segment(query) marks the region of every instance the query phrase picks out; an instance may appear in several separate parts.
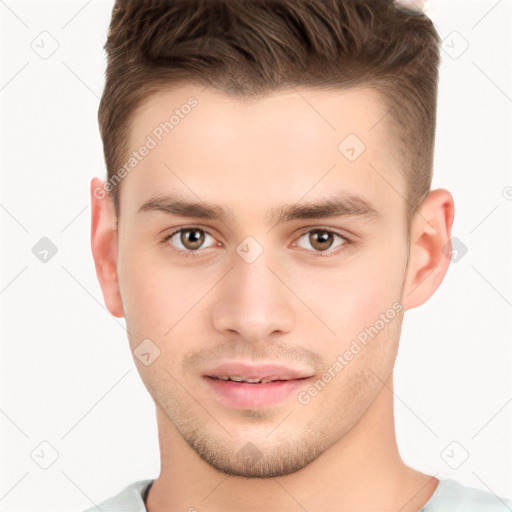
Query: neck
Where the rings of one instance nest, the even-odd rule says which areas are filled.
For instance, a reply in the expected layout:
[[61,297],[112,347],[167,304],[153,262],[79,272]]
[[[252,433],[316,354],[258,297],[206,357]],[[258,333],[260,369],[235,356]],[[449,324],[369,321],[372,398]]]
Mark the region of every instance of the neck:
[[284,512],[300,510],[348,510],[418,512],[432,495],[438,483],[437,479],[406,466],[400,456],[396,441],[394,422],[392,372],[386,383],[365,412],[346,434],[309,464],[297,472],[279,477],[262,479],[246,478],[223,474],[202,460],[183,439],[180,434],[158,405],[156,409],[161,457],[161,472],[148,493],[147,507],[149,512],[163,512],[169,510],[200,510],[204,512],[254,512],[264,510]]

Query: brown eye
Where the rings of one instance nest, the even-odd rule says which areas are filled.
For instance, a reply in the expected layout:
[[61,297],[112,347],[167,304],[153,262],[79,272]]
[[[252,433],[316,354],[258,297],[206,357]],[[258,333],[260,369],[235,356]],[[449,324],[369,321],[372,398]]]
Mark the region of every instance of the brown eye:
[[[316,230],[311,230],[303,234],[300,238],[301,240],[307,236],[307,243],[317,252],[321,253],[333,248],[334,241],[336,236],[343,242],[334,247],[337,248],[346,245],[350,243],[346,238],[334,232],[324,229],[314,229]],[[307,248],[299,244],[302,247]]]
[[195,250],[199,248],[202,244],[205,238],[204,234],[201,230],[195,229],[188,229],[180,231],[180,241],[186,249]]
[[170,241],[178,252],[199,252],[199,250],[205,248],[203,247],[206,237],[210,237],[214,242],[216,240],[209,234],[203,230],[198,228],[183,228],[166,237],[164,241]]
[[333,241],[333,234],[326,231],[322,231],[316,230],[309,233],[309,240],[312,246],[315,250],[322,251],[329,249],[332,245]]

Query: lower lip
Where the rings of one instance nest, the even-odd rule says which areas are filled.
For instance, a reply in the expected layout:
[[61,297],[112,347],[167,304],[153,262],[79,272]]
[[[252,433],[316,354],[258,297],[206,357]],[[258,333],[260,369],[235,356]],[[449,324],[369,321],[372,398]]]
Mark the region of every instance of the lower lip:
[[309,378],[280,381],[275,381],[267,383],[254,383],[227,381],[205,376],[206,380],[215,393],[216,397],[224,404],[230,407],[241,408],[245,409],[250,408],[270,406],[278,404],[295,395],[305,384]]

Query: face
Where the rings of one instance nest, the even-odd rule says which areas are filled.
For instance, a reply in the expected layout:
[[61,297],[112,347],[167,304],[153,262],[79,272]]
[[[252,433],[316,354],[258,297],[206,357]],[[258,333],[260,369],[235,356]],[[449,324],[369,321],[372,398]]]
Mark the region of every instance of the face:
[[[170,90],[149,99],[133,116],[129,152],[151,147],[121,181],[117,271],[121,299],[132,351],[146,353],[144,364],[134,356],[142,380],[158,406],[159,418],[177,431],[204,461],[222,472],[249,477],[275,477],[299,470],[348,433],[378,394],[394,366],[403,314],[402,294],[408,254],[405,212],[405,185],[392,150],[390,130],[382,120],[387,110],[377,92],[367,89],[347,91],[284,91],[257,101],[242,101],[218,92],[189,86]],[[221,375],[278,378],[279,382],[243,383],[212,379]],[[176,199],[215,207],[207,217],[177,204]],[[177,109],[173,129],[161,127]]]

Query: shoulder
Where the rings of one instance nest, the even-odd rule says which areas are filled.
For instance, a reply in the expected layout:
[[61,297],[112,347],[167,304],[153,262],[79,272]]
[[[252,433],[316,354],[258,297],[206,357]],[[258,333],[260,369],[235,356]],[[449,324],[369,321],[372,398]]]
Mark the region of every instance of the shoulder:
[[148,485],[154,481],[152,480],[140,480],[125,487],[120,493],[82,512],[98,512],[99,509],[103,512],[146,512],[146,508],[142,497]]
[[508,499],[483,490],[471,487],[465,486],[454,480],[450,479],[440,479],[437,487],[430,499],[421,510],[421,512],[503,512],[508,509],[512,509],[512,499]]

